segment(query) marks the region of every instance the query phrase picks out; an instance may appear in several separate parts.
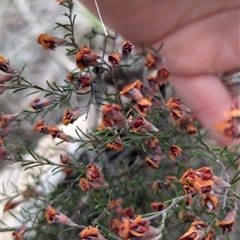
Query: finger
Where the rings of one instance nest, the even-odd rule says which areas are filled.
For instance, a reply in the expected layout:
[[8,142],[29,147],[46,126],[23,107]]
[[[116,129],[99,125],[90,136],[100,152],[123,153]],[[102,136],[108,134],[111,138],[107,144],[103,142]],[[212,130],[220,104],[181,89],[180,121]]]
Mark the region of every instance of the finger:
[[169,71],[177,75],[182,75],[215,74],[221,72],[225,72],[240,69],[240,61],[239,28],[240,22],[239,13],[239,9],[232,9],[234,10],[218,13],[216,14],[191,23],[181,28],[167,36],[157,43],[158,47],[162,41],[164,45],[160,53],[165,56],[168,68]]
[[205,75],[201,75],[203,76],[187,77],[172,76],[170,81],[176,91],[179,95],[185,102],[188,107],[192,110],[193,114],[203,126],[206,130],[210,130],[209,131],[210,136],[214,139],[221,145],[232,145],[237,143],[237,141],[233,141],[229,138],[222,135],[217,131],[214,125],[218,122],[226,120],[224,116],[224,112],[231,109],[229,108],[234,105],[231,97],[225,88],[220,81],[217,76]]
[[[189,0],[182,0],[180,4],[177,0],[160,1],[162,0],[141,1],[135,0],[129,1],[117,0],[113,1],[109,0],[98,1],[100,11],[105,24],[122,35],[136,46],[141,46],[142,43],[152,45],[156,42],[155,47],[158,48],[163,42],[164,46],[161,52],[166,58],[170,72],[180,75],[190,75],[202,73],[215,73],[239,69],[240,48],[239,47],[239,23],[240,25],[239,10],[240,5],[239,0],[224,1],[226,0],[197,0],[193,1]],[[96,8],[94,1],[82,0],[81,2],[85,5],[97,16]],[[174,11],[174,16],[168,13]]]

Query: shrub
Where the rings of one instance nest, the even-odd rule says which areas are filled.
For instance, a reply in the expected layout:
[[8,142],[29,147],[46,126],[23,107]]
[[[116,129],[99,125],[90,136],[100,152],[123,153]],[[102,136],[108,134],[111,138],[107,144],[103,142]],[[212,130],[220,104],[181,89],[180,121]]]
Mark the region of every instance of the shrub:
[[[188,240],[201,239],[210,240],[223,235],[230,236],[237,217],[237,201],[239,197],[235,191],[239,180],[238,162],[239,158],[239,146],[221,148],[211,144],[206,134],[183,101],[175,94],[169,96],[170,85],[168,80],[171,76],[160,53],[162,46],[155,50],[150,46],[143,46],[141,52],[134,52],[134,43],[124,39],[121,46],[111,49],[118,37],[113,34],[108,35],[104,26],[104,34],[93,29],[86,37],[86,44],[80,46],[75,36],[75,20],[77,16],[73,14],[74,1],[70,0],[58,1],[66,11],[64,15],[69,23],[56,23],[56,29],[65,29],[66,33],[63,37],[40,33],[37,42],[46,50],[50,51],[60,47],[66,48],[67,56],[75,61],[76,69],[68,74],[62,83],[51,83],[47,80],[47,87],[32,83],[24,77],[24,67],[18,72],[2,54],[0,58],[0,89],[3,96],[5,91],[11,91],[15,94],[31,89],[27,95],[30,106],[21,113],[1,115],[1,135],[0,145],[1,161],[11,165],[12,169],[17,166],[20,175],[9,184],[3,183],[2,196],[4,203],[4,214],[9,213],[18,225],[7,226],[3,217],[1,232],[11,232],[15,239],[171,239]],[[24,143],[13,144],[7,140],[13,129],[22,125],[26,119],[32,119],[33,131],[48,135],[43,149],[40,143],[36,149]],[[219,131],[229,137],[239,138],[239,106],[226,113],[230,121],[215,124]],[[149,76],[129,82],[117,77],[120,71],[128,75],[137,64],[145,69]],[[62,120],[60,126],[52,125],[45,120],[46,116],[56,111],[62,111]],[[103,40],[101,49],[94,49],[93,42],[100,35]],[[87,127],[81,129],[83,122],[87,123],[96,117],[97,124],[91,128]],[[80,97],[84,102],[80,104],[72,104],[73,99]],[[56,145],[52,150],[48,144],[50,139]],[[39,92],[39,97],[31,99],[32,95]]]

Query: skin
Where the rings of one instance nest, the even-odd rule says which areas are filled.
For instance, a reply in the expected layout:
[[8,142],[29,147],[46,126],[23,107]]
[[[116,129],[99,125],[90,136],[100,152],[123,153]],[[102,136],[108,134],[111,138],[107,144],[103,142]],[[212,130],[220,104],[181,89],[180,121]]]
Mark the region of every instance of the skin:
[[[233,99],[222,84],[217,75],[219,72],[240,71],[240,4],[239,0],[171,0],[151,0],[145,1],[133,0],[129,1],[125,0],[99,0],[98,4],[104,24],[124,36],[126,40],[130,40],[138,48],[142,42],[158,49],[161,43],[165,44],[160,53],[166,58],[167,68],[171,73],[170,81],[176,91],[179,95],[192,110],[194,115],[206,129],[208,129],[211,136],[221,145],[230,145],[238,143],[221,135],[217,132],[214,126],[215,123],[226,119],[223,114],[233,106]],[[81,2],[92,12],[97,16],[96,7],[93,0],[82,0]]]

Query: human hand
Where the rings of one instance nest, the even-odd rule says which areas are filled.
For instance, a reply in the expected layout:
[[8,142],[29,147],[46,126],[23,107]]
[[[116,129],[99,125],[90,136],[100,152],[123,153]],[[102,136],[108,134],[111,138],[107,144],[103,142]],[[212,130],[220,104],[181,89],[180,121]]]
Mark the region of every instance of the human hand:
[[[240,37],[239,33],[240,19],[240,4],[239,0],[214,0],[210,1],[206,0],[184,0],[180,1],[174,0],[157,0],[145,1],[133,0],[129,1],[117,0],[114,1],[108,0],[98,2],[103,20],[105,24],[138,46],[142,43],[158,48],[162,42],[164,45],[160,53],[166,58],[167,67],[171,75],[170,81],[174,88],[192,110],[194,115],[206,129],[209,129],[210,135],[222,145],[229,145],[237,142],[230,139],[219,134],[213,125],[220,121],[224,120],[224,112],[230,109],[233,104],[232,98],[219,79],[217,74],[221,72],[237,71],[240,70]],[[97,15],[96,7],[94,1],[86,0],[80,1],[90,10]]]

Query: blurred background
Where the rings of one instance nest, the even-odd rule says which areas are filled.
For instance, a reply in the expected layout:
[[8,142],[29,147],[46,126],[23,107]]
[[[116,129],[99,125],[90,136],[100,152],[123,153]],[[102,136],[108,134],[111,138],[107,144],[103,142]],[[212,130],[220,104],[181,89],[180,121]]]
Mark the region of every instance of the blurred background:
[[[55,22],[68,23],[67,18],[61,15],[68,9],[58,5],[60,4],[53,0],[30,1],[32,0],[2,0],[0,5],[1,9],[1,45],[0,54],[3,54],[13,68],[20,71],[25,67],[22,75],[30,82],[35,83],[43,87],[47,86],[46,79],[51,83],[55,82],[62,84],[65,77],[68,73],[76,68],[74,56],[67,58],[65,48],[56,48],[55,51],[45,51],[42,46],[37,43],[38,36],[42,33],[46,33],[63,39],[64,33],[62,28],[54,29],[56,27]],[[7,114],[18,113],[25,109],[29,109],[29,103],[36,97],[40,95],[38,94],[27,97],[28,91],[21,91],[13,95],[11,90],[4,92],[1,96],[1,100],[0,104],[1,114]],[[77,14],[76,23],[76,38],[79,44],[84,44],[84,37],[86,33],[90,32],[92,28],[98,29],[100,26],[98,20],[91,15],[77,0],[75,3],[75,13]],[[29,120],[22,122],[21,129],[15,128],[8,137],[8,139],[27,141],[32,137],[32,125],[29,118]],[[62,117],[62,111],[55,111],[48,114],[46,118],[49,124],[56,124],[60,122]]]

